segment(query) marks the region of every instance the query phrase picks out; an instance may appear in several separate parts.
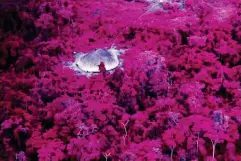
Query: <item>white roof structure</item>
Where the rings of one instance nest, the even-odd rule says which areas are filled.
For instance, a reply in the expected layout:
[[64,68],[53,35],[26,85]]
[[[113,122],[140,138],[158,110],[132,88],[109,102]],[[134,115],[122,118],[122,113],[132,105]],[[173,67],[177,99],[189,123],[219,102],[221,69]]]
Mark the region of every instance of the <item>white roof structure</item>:
[[104,49],[100,48],[102,49],[97,49],[93,51],[91,51],[87,53],[77,53],[75,56],[75,62],[74,62],[69,66],[73,69],[82,73],[96,73],[100,72],[99,69],[99,65],[103,62],[107,71],[108,71],[112,70],[120,65],[119,54],[123,53],[123,50],[118,50],[114,48],[107,49],[103,48]]

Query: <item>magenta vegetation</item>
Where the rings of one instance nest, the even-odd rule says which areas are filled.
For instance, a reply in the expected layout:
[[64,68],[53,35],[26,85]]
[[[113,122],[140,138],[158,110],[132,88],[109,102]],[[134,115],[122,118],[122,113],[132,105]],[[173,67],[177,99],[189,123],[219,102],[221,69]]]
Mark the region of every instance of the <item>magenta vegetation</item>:
[[[22,1],[6,0],[0,2],[0,161],[241,161],[241,1],[237,0],[89,0],[32,0]],[[122,49],[126,52],[118,56],[122,64],[109,71],[103,62],[98,63],[99,72],[91,75],[80,74],[67,66],[65,62],[74,62],[75,52],[86,53],[96,50],[113,49],[118,50]]]

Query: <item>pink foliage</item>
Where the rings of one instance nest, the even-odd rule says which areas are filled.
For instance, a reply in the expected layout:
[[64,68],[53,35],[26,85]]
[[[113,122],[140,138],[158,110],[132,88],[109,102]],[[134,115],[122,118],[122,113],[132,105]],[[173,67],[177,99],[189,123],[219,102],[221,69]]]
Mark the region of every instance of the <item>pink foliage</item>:
[[65,146],[62,141],[56,140],[52,140],[54,141],[49,141],[48,143],[43,145],[38,151],[38,156],[40,161],[44,161],[51,160],[60,161],[64,159],[65,157],[65,155],[63,151],[64,151],[65,147]]
[[55,27],[54,26],[53,21],[54,19],[52,15],[51,14],[43,13],[45,14],[41,14],[41,17],[40,15],[39,19],[36,20],[35,25],[38,27],[40,27],[44,29],[51,28]]
[[[103,1],[93,0],[53,0],[29,0],[21,3],[7,0],[0,3],[0,78],[0,160],[13,160],[24,161],[28,160],[53,161],[69,160],[94,161],[104,160],[109,161],[128,161],[159,160],[163,161],[206,160],[214,161],[231,160],[241,160],[240,150],[241,144],[240,137],[241,109],[241,62],[240,1],[226,0],[165,0],[161,1],[145,0],[107,0]],[[117,57],[120,61],[119,66],[111,71],[107,71],[104,63],[99,64],[100,73],[77,73],[68,66],[76,59],[75,53],[86,53],[98,48],[122,50],[126,51]]]

